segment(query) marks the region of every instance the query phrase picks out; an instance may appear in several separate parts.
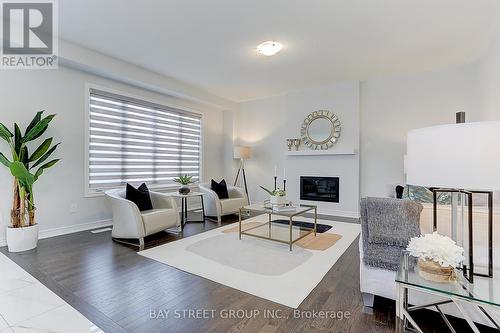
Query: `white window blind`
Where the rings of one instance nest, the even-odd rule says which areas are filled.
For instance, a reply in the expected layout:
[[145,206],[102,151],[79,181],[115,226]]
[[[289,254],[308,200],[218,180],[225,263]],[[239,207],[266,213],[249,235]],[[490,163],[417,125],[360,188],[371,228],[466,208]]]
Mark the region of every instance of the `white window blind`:
[[114,94],[90,88],[90,106],[88,164],[89,168],[88,185],[90,192],[99,192],[110,188],[123,187],[126,183],[137,184],[144,182],[150,185],[161,187],[168,187],[174,184],[172,178],[186,174],[193,176],[193,180],[199,180],[200,172],[201,126],[201,115],[194,113]]

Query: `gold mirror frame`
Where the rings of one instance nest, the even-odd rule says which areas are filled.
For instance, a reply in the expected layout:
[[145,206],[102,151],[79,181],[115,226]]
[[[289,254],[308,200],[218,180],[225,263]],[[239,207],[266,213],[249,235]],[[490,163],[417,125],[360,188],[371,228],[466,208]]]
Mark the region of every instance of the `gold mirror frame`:
[[[325,110],[319,110],[311,113],[305,118],[302,124],[301,129],[301,138],[303,143],[307,146],[314,150],[327,150],[333,146],[337,142],[340,135],[341,129],[341,125],[340,121],[337,116],[333,113],[329,111]],[[325,140],[321,141],[316,141],[312,139],[309,135],[309,127],[316,119],[328,119],[331,123],[331,128],[330,135]]]

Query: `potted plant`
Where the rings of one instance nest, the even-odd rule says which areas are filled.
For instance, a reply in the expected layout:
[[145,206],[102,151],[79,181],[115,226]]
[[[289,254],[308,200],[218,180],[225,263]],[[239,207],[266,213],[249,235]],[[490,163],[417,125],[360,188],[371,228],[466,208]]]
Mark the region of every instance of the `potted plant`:
[[192,178],[193,177],[186,174],[183,177],[182,175],[178,177],[173,179],[174,182],[181,184],[181,186],[178,190],[179,193],[183,195],[186,195],[190,193],[190,188],[187,186],[193,183]]
[[446,236],[439,235],[436,232],[432,234],[427,234],[417,237],[413,237],[408,244],[407,249],[412,256],[418,258],[419,275],[426,279],[436,282],[449,282],[455,280],[455,267],[459,266],[465,258],[463,257],[464,249],[456,244],[453,240]]
[[60,143],[52,145],[53,138],[46,138],[31,154],[28,143],[41,137],[47,129],[49,124],[56,115],[50,115],[42,118],[43,111],[39,111],[29,124],[23,135],[19,126],[15,122],[13,131],[11,131],[4,125],[0,122],[0,137],[9,144],[11,158],[10,160],[0,151],[0,163],[7,167],[14,178],[13,187],[13,204],[11,212],[11,225],[7,227],[6,237],[9,251],[14,252],[26,251],[36,247],[38,239],[38,225],[35,219],[35,213],[36,209],[33,188],[34,184],[46,169],[51,167],[57,163],[59,159],[47,160]]
[[278,188],[272,191],[262,186],[259,186],[270,195],[270,203],[273,205],[285,205],[286,203],[286,193],[285,191]]

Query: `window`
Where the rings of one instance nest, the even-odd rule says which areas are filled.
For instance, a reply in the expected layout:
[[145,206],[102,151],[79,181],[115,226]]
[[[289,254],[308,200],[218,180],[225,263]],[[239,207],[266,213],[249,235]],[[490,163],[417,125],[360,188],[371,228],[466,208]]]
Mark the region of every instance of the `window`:
[[121,187],[128,183],[139,184],[144,182],[153,187],[168,187],[174,185],[173,178],[185,174],[193,176],[193,180],[199,180],[200,175],[201,139],[201,115],[195,113],[114,94],[94,89],[90,89],[88,160],[88,193],[96,193],[111,188]]

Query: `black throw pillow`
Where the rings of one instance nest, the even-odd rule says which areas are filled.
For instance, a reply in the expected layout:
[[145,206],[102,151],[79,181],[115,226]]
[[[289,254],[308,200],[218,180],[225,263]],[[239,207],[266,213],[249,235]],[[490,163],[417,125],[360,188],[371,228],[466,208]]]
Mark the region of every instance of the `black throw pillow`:
[[218,195],[219,199],[228,199],[229,197],[227,186],[225,179],[224,179],[219,183],[218,183],[212,179],[211,182],[211,190],[212,190]]
[[149,192],[147,186],[144,182],[139,188],[135,188],[129,184],[126,185],[126,199],[131,201],[135,203],[140,211],[149,210],[153,208]]

